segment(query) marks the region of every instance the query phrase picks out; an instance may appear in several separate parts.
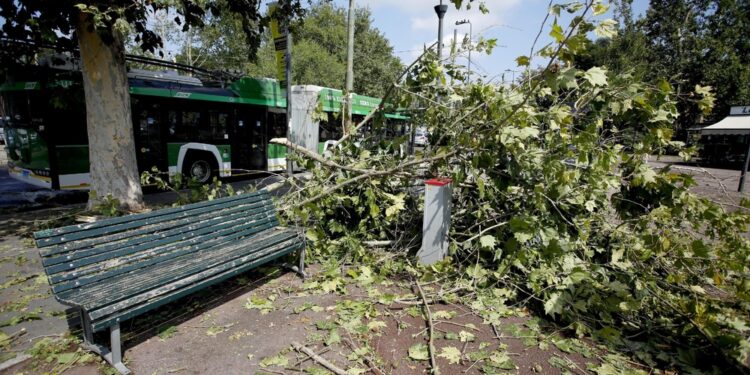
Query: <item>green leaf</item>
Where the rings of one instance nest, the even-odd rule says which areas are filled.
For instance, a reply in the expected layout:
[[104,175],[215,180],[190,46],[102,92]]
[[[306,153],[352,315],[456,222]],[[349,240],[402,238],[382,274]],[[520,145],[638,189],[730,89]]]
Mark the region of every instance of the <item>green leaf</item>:
[[359,274],[356,278],[360,285],[365,286],[367,286],[371,284],[375,281],[372,270],[369,266],[361,266],[359,270]]
[[601,15],[607,12],[609,8],[609,4],[597,3],[593,5],[593,11],[594,15]]
[[305,372],[311,375],[329,375],[333,374],[329,371],[323,368],[315,366],[314,366],[304,369],[304,373]]
[[557,78],[559,86],[565,89],[574,89],[578,88],[577,78],[578,70],[572,67],[565,69],[561,71]]
[[695,85],[695,93],[701,96],[698,102],[698,106],[703,114],[710,114],[712,109],[714,108],[716,98],[712,88],[713,87],[707,86]]
[[69,364],[76,360],[78,356],[79,355],[75,352],[71,352],[67,353],[63,353],[59,354],[56,355],[58,363],[61,364]]
[[408,354],[411,359],[419,361],[425,361],[429,359],[429,350],[426,344],[421,343],[417,344],[411,346],[408,351]]
[[552,26],[552,29],[549,34],[554,40],[558,43],[562,42],[565,38],[565,36],[563,30],[561,26],[555,22]]
[[380,329],[388,327],[386,326],[388,325],[384,322],[375,320],[377,321],[372,321],[367,324],[368,329],[371,331],[376,331],[374,332],[380,331]]
[[158,336],[162,342],[163,341],[172,338],[177,332],[177,327],[172,325],[170,325],[159,330]]
[[386,196],[394,203],[386,209],[386,218],[390,219],[396,216],[399,212],[405,208],[405,194],[403,193],[396,195],[389,194],[385,193]]
[[459,337],[461,342],[473,342],[475,339],[475,335],[472,333],[462,330],[459,333]]
[[491,249],[495,247],[496,241],[494,236],[488,235],[484,235],[480,237],[480,243],[483,248],[487,248]]
[[547,299],[544,304],[544,310],[546,314],[553,316],[556,314],[561,314],[564,303],[562,296],[560,292],[555,292],[550,295]]
[[339,286],[343,285],[343,281],[340,277],[336,277],[334,278],[326,281],[322,283],[321,284],[321,288],[324,293],[330,293],[336,290]]
[[529,66],[530,64],[530,60],[528,56],[522,56],[524,55],[516,57],[516,61],[518,66]]
[[264,315],[275,309],[272,301],[268,299],[257,296],[252,296],[246,300],[245,309],[255,310],[259,310],[261,313],[261,315]]
[[319,240],[319,236],[317,232],[313,229],[308,229],[306,232],[306,238],[313,242],[317,242]]
[[487,365],[497,368],[507,370],[512,370],[516,368],[516,367],[512,360],[506,352],[502,351],[494,351],[490,356],[487,361]]
[[611,19],[607,19],[602,21],[598,24],[594,30],[594,33],[598,36],[602,38],[614,38],[617,34],[617,22]]
[[633,183],[637,186],[646,186],[655,183],[657,174],[653,169],[645,165],[642,165],[634,176]]
[[326,346],[330,346],[341,343],[341,338],[338,332],[338,330],[334,329],[332,330],[331,330],[329,335],[326,339],[325,344]]
[[285,354],[280,353],[275,356],[266,357],[261,360],[260,365],[263,368],[271,366],[287,367],[288,363],[288,359]]
[[583,78],[588,81],[591,85],[596,86],[607,86],[607,81],[606,70],[602,68],[598,67],[592,67],[584,73]]
[[446,358],[450,364],[458,364],[461,359],[461,352],[458,348],[451,346],[443,347],[440,354],[438,354],[438,357]]
[[443,320],[447,320],[451,319],[457,315],[456,311],[440,310],[432,313],[434,319]]

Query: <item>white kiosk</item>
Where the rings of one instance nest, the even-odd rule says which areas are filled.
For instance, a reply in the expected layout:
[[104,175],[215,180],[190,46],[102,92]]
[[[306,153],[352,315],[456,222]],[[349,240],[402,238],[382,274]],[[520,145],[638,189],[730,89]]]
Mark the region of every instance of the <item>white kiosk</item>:
[[[700,129],[701,135],[750,135],[750,106],[732,106],[729,116],[714,124]],[[745,179],[750,159],[750,136],[748,142],[747,149],[739,183],[738,191],[743,193]]]

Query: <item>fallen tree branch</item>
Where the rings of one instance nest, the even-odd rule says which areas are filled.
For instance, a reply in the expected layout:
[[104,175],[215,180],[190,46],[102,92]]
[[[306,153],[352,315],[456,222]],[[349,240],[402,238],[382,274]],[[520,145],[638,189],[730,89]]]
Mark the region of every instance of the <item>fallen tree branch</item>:
[[429,305],[422,288],[418,281],[415,278],[415,283],[419,291],[423,304],[427,318],[428,327],[429,335],[428,342],[430,358],[431,370],[431,374],[439,375],[439,368],[436,362],[435,356],[434,337],[433,324],[433,320]]
[[462,244],[465,244],[479,237],[488,231],[489,231],[498,227],[503,226],[507,224],[507,222],[501,222],[501,223],[491,226],[483,230],[482,230],[477,234],[462,242]]
[[275,144],[284,146],[302,154],[306,157],[329,167],[361,173],[367,173],[372,171],[370,170],[355,168],[338,164],[329,159],[327,159],[320,155],[290,141],[286,138],[274,138],[268,141],[271,144]]
[[378,240],[374,240],[372,241],[363,241],[362,243],[367,246],[374,247],[381,247],[393,245],[394,241],[388,240],[376,241]]
[[[368,356],[361,356],[369,367],[370,371],[371,371],[376,375],[382,375],[383,371],[379,368],[373,359]],[[359,351],[359,347],[353,343],[353,341],[351,338],[351,334],[349,339],[342,340],[349,346],[352,351],[356,353]]]
[[318,355],[312,350],[296,342],[292,342],[291,344],[294,349],[299,352],[307,355],[313,360],[317,363],[325,367],[332,372],[338,375],[348,375],[348,373],[344,370],[335,365],[324,358]]
[[[288,367],[287,369],[297,371],[296,368],[300,365],[308,360],[311,360],[312,358],[308,356],[298,361],[294,364],[293,365]],[[331,350],[330,347],[327,347],[316,354],[319,356],[326,353]]]
[[367,123],[372,119],[377,112],[382,111],[386,103],[387,98],[389,98],[394,89],[409,70],[427,54],[427,52],[437,45],[437,41],[429,47],[407,67],[404,69],[394,83],[390,86],[381,100],[381,104],[372,110],[367,115],[362,121],[358,123],[352,131],[345,134],[337,141],[332,145],[331,152],[335,153],[337,149],[337,146],[356,133]]
[[360,181],[375,177],[391,175],[398,171],[412,166],[448,158],[458,153],[458,149],[454,149],[453,151],[443,154],[428,158],[422,158],[398,165],[388,170],[376,171],[372,171],[360,175],[328,188],[322,192],[302,202],[296,204],[290,207],[282,208],[285,210],[292,208],[300,207],[318,200],[344,187]]

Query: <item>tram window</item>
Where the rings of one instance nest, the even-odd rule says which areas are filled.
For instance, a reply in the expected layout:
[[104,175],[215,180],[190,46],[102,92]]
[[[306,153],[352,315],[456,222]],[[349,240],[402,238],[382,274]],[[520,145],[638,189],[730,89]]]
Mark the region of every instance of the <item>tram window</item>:
[[171,137],[175,137],[177,133],[178,123],[178,116],[176,111],[172,110],[170,110],[167,115],[168,125],[169,136]]
[[200,112],[187,111],[182,113],[182,122],[183,126],[188,127],[198,127],[200,124]]
[[286,118],[285,114],[271,114],[272,120],[270,126],[270,130],[268,133],[269,138],[273,138],[286,137],[287,129],[286,122]]
[[194,141],[198,139],[200,123],[201,119],[201,113],[196,111],[183,111],[182,114],[182,125],[178,129],[178,138],[189,141]]
[[70,90],[66,93],[55,94],[50,98],[46,116],[47,120],[47,127],[56,144],[69,145],[78,145],[87,143],[87,130],[83,92]]
[[328,119],[324,121],[320,121],[319,128],[319,141],[321,142],[331,140],[337,140],[341,138],[342,134],[342,130],[340,122],[340,119],[335,118],[333,115],[329,114]]
[[7,104],[7,114],[10,118],[9,124],[13,124],[15,126],[27,125],[29,120],[29,109],[28,96],[24,91],[19,93],[10,93],[5,96]]
[[[227,132],[227,125],[229,121],[229,115],[226,113],[212,110],[208,112],[209,118],[209,127],[208,131],[205,135],[209,137],[204,140],[220,140],[224,139]],[[201,133],[202,137],[204,134],[203,130]]]

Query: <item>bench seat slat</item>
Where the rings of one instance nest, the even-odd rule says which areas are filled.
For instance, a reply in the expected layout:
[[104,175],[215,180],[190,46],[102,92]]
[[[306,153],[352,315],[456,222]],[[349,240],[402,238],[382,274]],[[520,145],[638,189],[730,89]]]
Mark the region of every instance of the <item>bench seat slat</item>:
[[275,229],[266,231],[259,235],[235,241],[230,245],[205,249],[199,252],[181,256],[144,268],[75,290],[59,296],[77,305],[81,305],[88,309],[92,309],[108,303],[113,303],[140,293],[151,288],[155,288],[176,278],[185,277],[203,268],[209,268],[214,264],[236,255],[237,256],[296,237],[296,233],[288,230]]
[[94,331],[100,331],[116,323],[132,318],[176,300],[194,293],[200,290],[245,272],[281,257],[302,249],[304,246],[301,242],[297,242],[293,247],[288,248],[281,252],[271,253],[263,258],[258,259],[245,263],[241,266],[234,268],[195,284],[174,291],[153,299],[144,304],[142,304],[101,319],[92,324]]
[[190,217],[196,212],[202,212],[206,210],[216,210],[233,206],[242,201],[263,199],[265,192],[243,196],[230,197],[224,199],[204,202],[160,210],[148,213],[130,215],[103,220],[93,223],[81,224],[37,232],[34,235],[37,240],[37,247],[45,247],[66,242],[99,236],[106,233],[111,233],[139,227],[147,223],[152,224],[181,217]]
[[[155,264],[164,261],[205,249],[225,245],[242,238],[267,230],[276,226],[275,221],[270,221],[266,224],[235,232],[229,229],[216,233],[223,236],[205,241],[190,241],[190,247],[185,244],[166,247],[158,257],[152,257],[136,254],[127,259],[127,263],[122,263],[115,268],[98,265],[87,269],[88,273],[80,274],[79,270],[65,274],[58,274],[51,277],[50,282],[59,283],[53,285],[53,292],[61,294],[65,291],[86,285]],[[66,276],[65,281],[59,281],[62,276]]]
[[197,228],[192,226],[184,226],[176,233],[169,235],[165,232],[163,236],[150,242],[132,245],[126,243],[116,247],[105,246],[101,251],[95,251],[92,255],[62,262],[58,260],[52,261],[46,266],[49,274],[55,274],[76,269],[97,263],[119,258],[148,249],[155,249],[161,246],[173,244],[178,245],[185,241],[192,240],[197,241],[210,239],[217,236],[220,231],[227,229],[237,231],[242,229],[261,225],[275,220],[274,216],[269,218],[267,211],[247,218],[238,216],[231,220],[215,222],[213,226],[203,226],[196,224]]
[[148,283],[149,287],[156,285],[153,289],[142,290],[133,296],[132,290],[125,294],[119,295],[112,299],[118,302],[111,303],[105,299],[95,301],[85,302],[84,307],[89,313],[90,318],[95,321],[104,316],[109,315],[147,301],[176,289],[200,282],[209,277],[261,257],[265,254],[274,253],[293,246],[297,243],[296,234],[292,233],[284,240],[271,243],[266,246],[254,248],[250,251],[234,251],[228,259],[212,259],[210,264],[204,267],[192,268],[177,274],[153,284]]
[[264,200],[241,202],[236,206],[226,210],[217,210],[212,207],[206,208],[207,212],[195,213],[196,216],[183,217],[154,224],[144,225],[137,229],[109,234],[94,238],[78,240],[44,248],[40,251],[46,264],[54,264],[65,260],[69,254],[82,254],[77,251],[85,249],[100,248],[104,245],[115,246],[120,242],[134,238],[138,241],[147,241],[152,236],[160,235],[164,231],[179,229],[192,223],[219,219],[224,216],[251,211],[273,210],[273,206],[271,202]]

